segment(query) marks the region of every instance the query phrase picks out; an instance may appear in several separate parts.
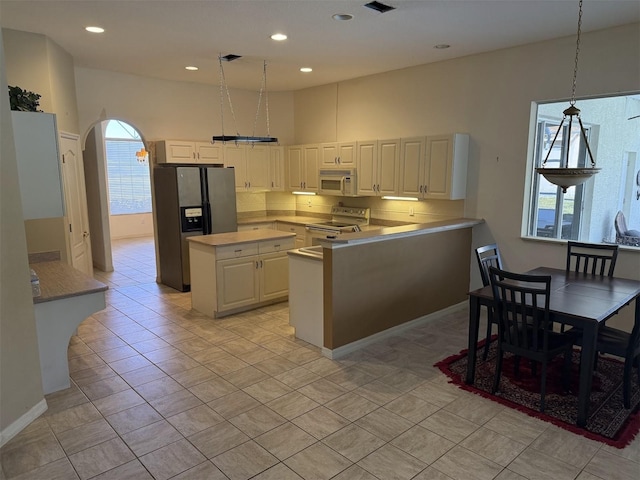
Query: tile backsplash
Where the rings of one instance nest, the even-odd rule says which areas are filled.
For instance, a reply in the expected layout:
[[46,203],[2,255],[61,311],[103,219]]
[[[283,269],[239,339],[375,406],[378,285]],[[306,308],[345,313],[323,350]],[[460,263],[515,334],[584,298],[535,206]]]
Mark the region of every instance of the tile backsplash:
[[294,195],[288,192],[274,192],[252,193],[239,192],[237,196],[237,209],[239,214],[246,212],[263,212],[286,211],[295,211],[300,215],[329,215],[332,206],[341,203],[348,206],[361,207],[370,207],[372,222],[398,222],[425,223],[464,216],[464,200],[433,200],[413,201],[383,200],[378,197],[350,197]]

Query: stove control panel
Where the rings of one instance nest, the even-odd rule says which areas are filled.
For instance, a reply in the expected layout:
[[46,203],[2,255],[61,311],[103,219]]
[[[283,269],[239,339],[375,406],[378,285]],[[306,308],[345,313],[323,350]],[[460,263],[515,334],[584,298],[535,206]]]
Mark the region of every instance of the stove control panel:
[[370,208],[357,207],[333,206],[331,213],[334,217],[346,217],[363,220],[368,220],[370,216]]

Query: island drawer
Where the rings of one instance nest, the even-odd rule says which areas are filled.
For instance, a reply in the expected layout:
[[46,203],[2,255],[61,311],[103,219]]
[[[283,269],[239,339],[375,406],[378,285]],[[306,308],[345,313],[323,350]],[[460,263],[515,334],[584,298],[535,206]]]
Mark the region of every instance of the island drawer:
[[243,257],[252,255],[256,255],[259,253],[258,242],[252,242],[248,243],[239,243],[221,246],[217,246],[215,250],[216,260],[220,260]]
[[295,237],[291,237],[264,241],[259,242],[259,252],[260,254],[276,252],[289,250],[294,248]]

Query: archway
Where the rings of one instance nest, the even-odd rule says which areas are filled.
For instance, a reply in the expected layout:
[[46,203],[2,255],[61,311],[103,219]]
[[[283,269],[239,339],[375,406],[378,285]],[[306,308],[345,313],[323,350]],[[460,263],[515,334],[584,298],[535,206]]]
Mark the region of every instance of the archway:
[[149,157],[140,154],[146,147],[143,136],[135,126],[125,120],[117,119],[104,119],[94,123],[85,136],[83,154],[87,192],[87,202],[91,235],[91,244],[94,257],[94,268],[106,272],[114,271],[111,244],[112,240],[144,236],[153,236],[153,227],[151,189],[151,173]]

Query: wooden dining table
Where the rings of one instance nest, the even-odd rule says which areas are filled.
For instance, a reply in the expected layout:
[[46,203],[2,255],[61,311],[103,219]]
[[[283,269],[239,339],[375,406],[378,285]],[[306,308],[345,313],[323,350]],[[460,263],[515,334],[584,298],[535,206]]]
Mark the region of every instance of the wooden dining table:
[[[598,327],[635,299],[635,323],[640,322],[640,281],[635,280],[573,272],[547,267],[539,267],[524,273],[532,275],[551,275],[550,315],[553,321],[568,324],[582,329],[583,335],[579,380],[577,426],[585,427],[588,417],[589,400],[592,384],[592,373],[596,351]],[[480,310],[482,305],[489,306],[493,304],[493,296],[491,287],[487,286],[482,288],[469,292],[469,321],[468,356],[466,384],[473,385],[475,377]]]

